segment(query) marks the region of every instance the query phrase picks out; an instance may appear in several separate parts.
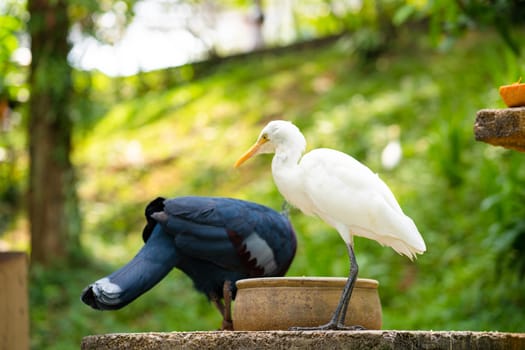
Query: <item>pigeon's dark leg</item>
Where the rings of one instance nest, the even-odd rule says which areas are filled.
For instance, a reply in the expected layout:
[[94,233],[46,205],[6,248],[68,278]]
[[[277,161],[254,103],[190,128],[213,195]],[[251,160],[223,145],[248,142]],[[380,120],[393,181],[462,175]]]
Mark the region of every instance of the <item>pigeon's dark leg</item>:
[[233,323],[231,315],[231,304],[232,298],[231,281],[227,280],[224,283],[223,287],[224,305],[224,312],[223,317],[222,330],[228,330],[233,331]]
[[289,330],[303,331],[314,330],[360,330],[365,329],[361,326],[345,326],[344,323],[345,316],[358,273],[358,267],[352,245],[349,243],[347,245],[350,262],[351,263],[349,276],[345,285],[339,302],[330,321],[327,324],[316,327],[293,327]]
[[218,295],[214,293],[210,293],[209,296],[210,301],[212,302],[223,317],[224,317],[225,308],[221,299]]
[[224,304],[220,297],[215,293],[209,293],[209,300],[213,303],[220,313],[223,319],[222,322],[221,330],[233,330],[233,323],[231,317],[231,302],[232,298],[231,285],[231,281],[225,281],[223,287]]

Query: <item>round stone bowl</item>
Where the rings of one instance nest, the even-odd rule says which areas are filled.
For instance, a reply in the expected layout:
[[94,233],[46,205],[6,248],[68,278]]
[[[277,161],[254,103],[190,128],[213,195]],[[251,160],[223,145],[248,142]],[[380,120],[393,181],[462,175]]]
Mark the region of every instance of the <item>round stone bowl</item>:
[[[277,277],[275,278],[259,278],[240,280],[235,283],[238,289],[232,313],[234,330],[242,331],[287,330],[293,326],[313,327],[325,324],[329,321],[338,303],[345,283],[347,279],[334,277]],[[375,280],[358,278],[355,285],[350,301],[345,321],[345,326],[359,325],[371,330],[381,329],[382,319],[381,305],[378,292],[379,283]]]

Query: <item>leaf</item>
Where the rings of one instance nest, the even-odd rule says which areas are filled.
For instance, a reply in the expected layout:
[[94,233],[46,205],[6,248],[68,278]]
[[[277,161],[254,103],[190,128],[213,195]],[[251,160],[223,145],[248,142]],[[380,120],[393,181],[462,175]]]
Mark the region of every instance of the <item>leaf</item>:
[[393,24],[397,26],[399,26],[406,22],[416,11],[415,7],[409,4],[405,4],[405,5],[398,9],[395,13],[392,19]]

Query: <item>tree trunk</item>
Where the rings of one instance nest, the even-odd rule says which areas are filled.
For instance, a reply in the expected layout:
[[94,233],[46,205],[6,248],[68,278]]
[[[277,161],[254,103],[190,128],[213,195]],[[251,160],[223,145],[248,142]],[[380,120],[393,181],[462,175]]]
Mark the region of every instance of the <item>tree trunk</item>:
[[70,103],[72,87],[71,80],[71,69],[67,61],[67,56],[70,48],[67,39],[68,32],[70,27],[65,0],[28,0],[30,16],[29,28],[31,36],[32,61],[30,78],[31,96],[28,120],[30,165],[28,202],[29,218],[31,230],[32,262],[48,263],[57,258],[67,257],[71,247],[78,246],[78,231],[74,232],[78,225],[77,205],[73,166],[70,159],[72,124],[70,116]]

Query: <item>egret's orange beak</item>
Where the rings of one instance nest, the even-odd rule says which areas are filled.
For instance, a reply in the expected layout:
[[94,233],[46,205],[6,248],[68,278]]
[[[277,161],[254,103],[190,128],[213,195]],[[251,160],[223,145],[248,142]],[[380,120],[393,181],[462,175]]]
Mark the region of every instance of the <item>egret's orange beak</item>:
[[262,145],[268,141],[266,138],[261,138],[236,161],[234,165],[235,169],[241,165],[247,160],[256,154]]

